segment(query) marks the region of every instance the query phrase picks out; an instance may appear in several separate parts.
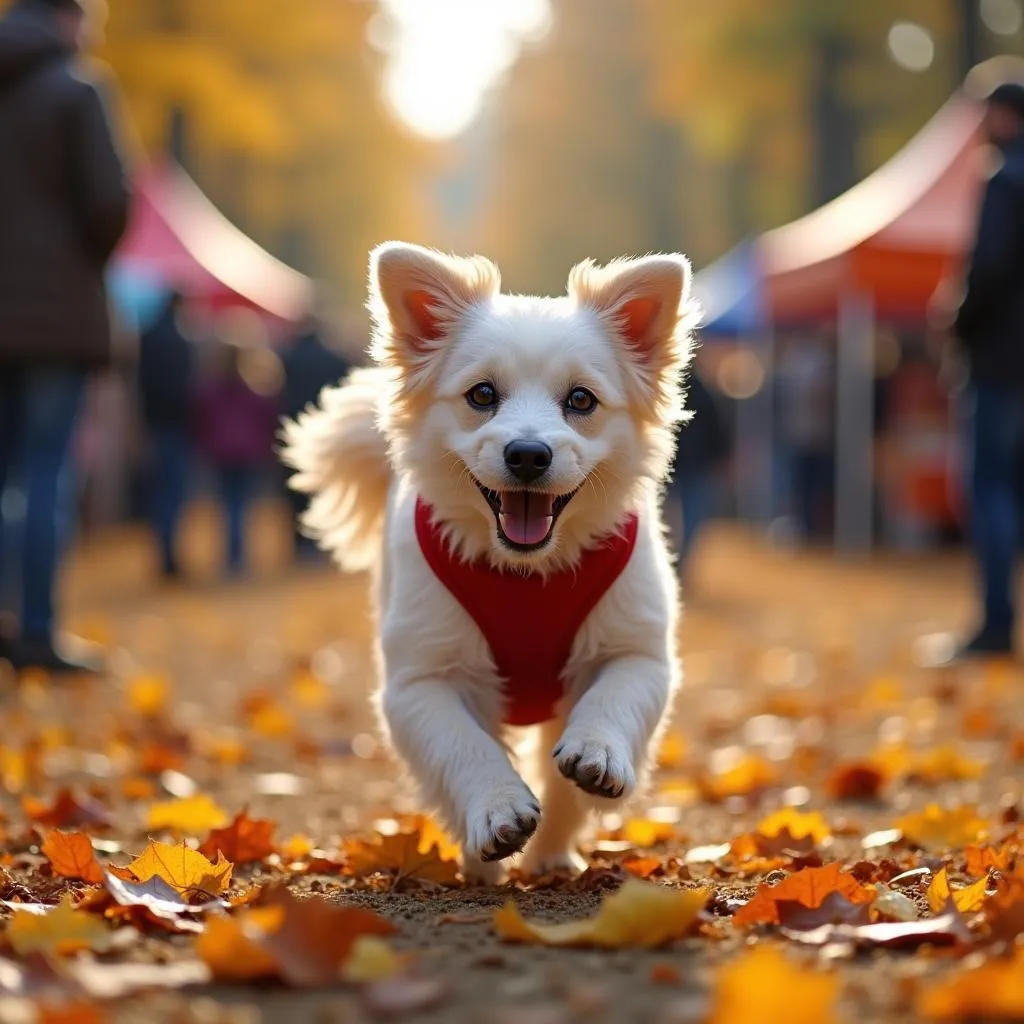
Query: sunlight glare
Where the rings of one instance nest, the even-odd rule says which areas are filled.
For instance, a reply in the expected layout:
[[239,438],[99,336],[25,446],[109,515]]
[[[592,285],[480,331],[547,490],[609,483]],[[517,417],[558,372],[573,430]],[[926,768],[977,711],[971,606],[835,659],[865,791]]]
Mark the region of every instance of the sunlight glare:
[[383,8],[392,20],[392,31],[385,35],[388,63],[385,82],[386,97],[400,118],[419,134],[438,139],[454,137],[467,129],[479,112],[489,90],[512,65],[522,44],[541,37],[548,30],[550,15],[548,0],[403,0],[384,0]]

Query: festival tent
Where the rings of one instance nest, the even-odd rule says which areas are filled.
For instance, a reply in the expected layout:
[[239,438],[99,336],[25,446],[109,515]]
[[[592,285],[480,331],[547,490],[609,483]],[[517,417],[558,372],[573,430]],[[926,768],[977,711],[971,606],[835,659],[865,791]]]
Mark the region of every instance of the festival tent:
[[138,317],[146,317],[153,308],[155,294],[170,286],[176,288],[204,307],[215,311],[240,306],[257,311],[267,322],[272,332],[300,320],[310,307],[313,296],[312,281],[270,255],[223,216],[179,165],[169,163],[145,167],[134,183],[135,194],[129,228],[111,267],[111,286],[115,301],[121,300]]
[[945,276],[955,270],[970,244],[984,172],[979,133],[983,107],[958,91],[897,155],[840,197],[794,222],[763,234],[759,241],[768,304],[775,325],[797,324],[839,315],[844,302],[856,298],[870,303],[873,318],[898,322],[924,323],[930,299]]
[[702,307],[701,331],[702,339],[755,337],[763,332],[767,324],[767,310],[765,304],[763,273],[756,241],[747,239],[694,276],[693,295]]

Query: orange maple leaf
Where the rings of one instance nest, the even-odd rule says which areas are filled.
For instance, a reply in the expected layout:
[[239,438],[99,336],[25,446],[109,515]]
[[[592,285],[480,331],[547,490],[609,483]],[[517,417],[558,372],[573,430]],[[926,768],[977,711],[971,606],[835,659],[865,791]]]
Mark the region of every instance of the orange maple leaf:
[[777,905],[778,901],[793,901],[811,909],[818,908],[830,893],[837,892],[852,902],[870,902],[874,897],[874,890],[861,884],[853,875],[843,872],[840,862],[834,862],[819,868],[809,868],[793,873],[773,888],[762,884],[752,899],[736,913],[732,920],[735,927],[746,927],[758,924],[776,924],[780,921]]
[[986,876],[991,869],[1005,872],[1010,869],[1013,855],[1010,843],[1006,842],[1000,848],[979,844],[968,844],[964,849],[966,865],[966,873],[973,877]]
[[1011,959],[990,961],[972,970],[968,970],[923,992],[918,1003],[918,1010],[923,1016],[945,1020],[986,1019],[1016,1020],[1024,1016],[1024,950],[1019,948]]
[[346,873],[354,875],[366,875],[382,872],[392,873],[396,884],[405,879],[416,878],[450,886],[457,882],[458,865],[453,861],[444,859],[435,845],[424,851],[420,832],[401,832],[394,835],[369,840],[357,838],[347,839],[343,845],[346,858]]
[[55,873],[67,878],[80,880],[92,884],[101,884],[104,880],[104,872],[97,860],[90,839],[82,833],[66,833],[58,831],[50,831],[41,846],[42,853],[49,859]]
[[337,906],[319,897],[298,899],[283,885],[262,892],[258,905],[232,918],[211,918],[197,942],[197,952],[218,980],[243,981],[274,976],[292,986],[321,986],[337,981],[358,939],[368,935],[387,935],[396,932],[394,925],[372,912],[361,908]]
[[273,821],[249,818],[246,810],[242,810],[228,826],[212,831],[207,839],[199,848],[199,852],[212,860],[220,853],[228,860],[235,864],[242,864],[264,860],[274,852],[273,835],[276,826]]
[[23,809],[27,817],[34,822],[50,828],[82,827],[109,828],[113,820],[110,811],[91,797],[80,797],[68,788],[62,788],[51,804],[27,795],[22,801]]

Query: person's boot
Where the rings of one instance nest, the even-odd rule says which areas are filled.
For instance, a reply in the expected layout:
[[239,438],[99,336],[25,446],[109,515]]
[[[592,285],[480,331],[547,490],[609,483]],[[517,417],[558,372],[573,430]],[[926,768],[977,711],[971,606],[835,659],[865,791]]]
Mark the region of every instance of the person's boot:
[[35,668],[57,675],[87,674],[92,675],[103,673],[105,665],[101,650],[98,646],[71,635],[62,636],[56,641],[48,636],[32,636],[28,635],[11,642],[8,658],[16,671]]
[[1009,657],[1014,654],[1013,641],[1011,632],[984,627],[959,649],[956,656],[958,660]]

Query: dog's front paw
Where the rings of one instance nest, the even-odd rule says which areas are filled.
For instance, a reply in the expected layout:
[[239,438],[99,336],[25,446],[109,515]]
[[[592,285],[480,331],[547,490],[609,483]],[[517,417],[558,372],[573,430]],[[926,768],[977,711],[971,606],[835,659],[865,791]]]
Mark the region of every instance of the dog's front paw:
[[524,784],[515,789],[503,790],[492,793],[467,815],[465,852],[470,857],[476,857],[485,862],[502,860],[520,851],[535,831],[540,819],[540,805],[536,798]]
[[553,752],[559,771],[586,793],[610,799],[617,799],[630,794],[636,786],[636,779],[630,756],[624,744],[620,741],[588,735],[568,729]]

